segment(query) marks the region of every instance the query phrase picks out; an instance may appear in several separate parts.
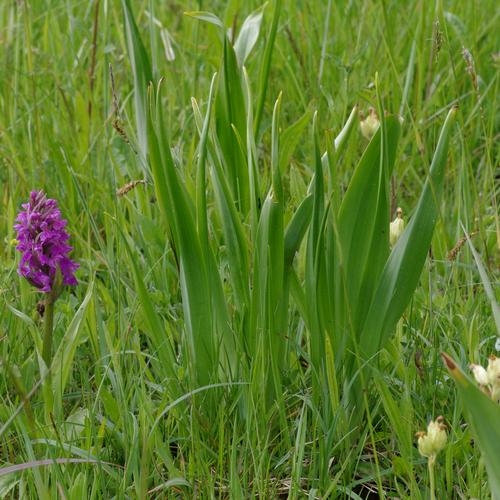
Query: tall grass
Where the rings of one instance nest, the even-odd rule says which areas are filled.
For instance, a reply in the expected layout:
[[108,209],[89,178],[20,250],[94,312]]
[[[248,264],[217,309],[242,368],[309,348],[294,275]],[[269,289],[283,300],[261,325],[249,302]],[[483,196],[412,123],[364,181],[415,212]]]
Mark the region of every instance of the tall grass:
[[[9,2],[0,4],[0,39],[4,47],[0,76],[1,233],[0,322],[2,378],[0,412],[0,496],[26,498],[361,498],[376,497],[427,498],[429,483],[425,461],[417,452],[415,434],[440,414],[447,422],[449,443],[435,465],[437,498],[485,497],[496,492],[495,407],[457,367],[482,362],[495,350],[500,244],[495,139],[498,62],[493,39],[499,17],[492,2],[326,2],[155,2],[151,1]],[[55,354],[49,377],[41,356],[40,317],[35,308],[42,296],[17,276],[13,225],[18,208],[31,188],[42,188],[60,201],[80,264],[79,287],[58,299],[55,318]],[[358,113],[376,108],[381,126],[369,142],[360,134]],[[408,226],[393,248],[389,244],[389,223],[400,205]],[[451,353],[444,367],[438,354]]]

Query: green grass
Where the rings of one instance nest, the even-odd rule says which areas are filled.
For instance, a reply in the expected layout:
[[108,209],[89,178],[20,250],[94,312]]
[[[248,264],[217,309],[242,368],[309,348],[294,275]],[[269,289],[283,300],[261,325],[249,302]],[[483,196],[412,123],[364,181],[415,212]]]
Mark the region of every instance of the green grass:
[[[498,33],[500,14],[494,1],[320,1],[244,1],[48,0],[25,2],[6,0],[0,3],[0,298],[0,498],[429,498],[427,461],[418,454],[415,434],[441,414],[448,424],[448,443],[435,466],[436,498],[489,498],[499,483],[495,467],[498,408],[484,397],[459,370],[444,366],[439,354],[446,351],[465,372],[469,363],[485,364],[488,356],[497,352],[500,251],[498,140]],[[43,323],[36,305],[44,297],[17,275],[14,220],[31,189],[43,189],[60,203],[80,265],[78,287],[65,291],[55,305],[54,356],[49,377],[41,359]],[[357,110],[367,113],[369,106],[378,109],[383,125],[370,144],[360,133]],[[402,207],[408,230],[390,255],[387,230],[397,205]],[[124,195],[116,194],[125,184],[143,179]]]

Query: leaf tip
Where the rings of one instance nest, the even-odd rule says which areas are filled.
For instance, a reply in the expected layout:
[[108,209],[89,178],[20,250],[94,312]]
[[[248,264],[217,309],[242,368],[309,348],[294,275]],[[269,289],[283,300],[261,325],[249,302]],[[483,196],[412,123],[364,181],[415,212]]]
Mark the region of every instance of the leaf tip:
[[453,359],[446,353],[445,352],[441,352],[440,354],[442,359],[448,370],[452,371],[456,370],[457,366]]
[[462,371],[454,360],[446,352],[441,352],[441,357],[446,367],[455,381],[463,385],[467,385],[467,380],[465,376]]

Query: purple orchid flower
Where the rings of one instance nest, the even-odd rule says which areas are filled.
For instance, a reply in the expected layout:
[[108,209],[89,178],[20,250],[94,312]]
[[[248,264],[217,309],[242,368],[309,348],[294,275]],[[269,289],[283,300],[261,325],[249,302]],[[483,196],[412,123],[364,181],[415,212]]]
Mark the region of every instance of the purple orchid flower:
[[69,258],[68,254],[73,248],[67,244],[69,236],[65,229],[67,221],[61,218],[61,213],[55,200],[49,199],[43,191],[32,191],[28,203],[22,205],[22,210],[15,221],[19,222],[13,227],[17,232],[18,245],[16,249],[23,253],[18,268],[18,274],[24,277],[34,286],[46,293],[50,293],[54,285],[58,269],[61,273],[63,285],[76,285],[77,281],[74,273],[79,268],[79,264]]

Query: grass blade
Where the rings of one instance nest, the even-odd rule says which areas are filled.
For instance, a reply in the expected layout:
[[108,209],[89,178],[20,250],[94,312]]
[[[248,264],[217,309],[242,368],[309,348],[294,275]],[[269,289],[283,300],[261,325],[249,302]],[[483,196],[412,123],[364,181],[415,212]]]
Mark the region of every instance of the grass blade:
[[150,61],[139,33],[130,3],[130,0],[122,0],[122,8],[124,15],[124,23],[125,27],[128,52],[134,80],[134,100],[136,123],[136,134],[139,147],[143,160],[147,157],[148,145],[147,132],[147,91],[149,83],[153,81],[153,78]]
[[468,234],[462,226],[466,238],[469,246],[473,255],[475,261],[487,296],[490,301],[497,332],[498,337],[500,337],[500,308],[496,300],[495,296],[488,274],[485,269],[480,256],[474,246]]
[[254,128],[255,136],[258,136],[267,92],[269,75],[272,57],[278,26],[282,5],[282,0],[275,0],[275,7],[273,12],[273,16],[270,33],[266,45],[260,73],[258,96],[256,112],[255,113],[255,123]]

